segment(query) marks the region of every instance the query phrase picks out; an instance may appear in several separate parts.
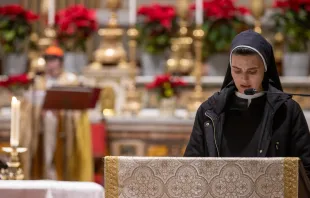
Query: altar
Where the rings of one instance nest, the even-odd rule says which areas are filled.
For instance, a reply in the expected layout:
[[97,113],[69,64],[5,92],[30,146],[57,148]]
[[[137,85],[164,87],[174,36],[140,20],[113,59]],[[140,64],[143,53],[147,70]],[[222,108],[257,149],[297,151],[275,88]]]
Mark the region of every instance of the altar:
[[107,141],[109,154],[114,156],[181,156],[184,152],[189,139],[193,124],[193,119],[186,119],[175,117],[160,117],[159,112],[155,110],[146,109],[145,112],[153,113],[154,117],[131,117],[133,118],[116,117],[106,118],[105,122],[107,133]]

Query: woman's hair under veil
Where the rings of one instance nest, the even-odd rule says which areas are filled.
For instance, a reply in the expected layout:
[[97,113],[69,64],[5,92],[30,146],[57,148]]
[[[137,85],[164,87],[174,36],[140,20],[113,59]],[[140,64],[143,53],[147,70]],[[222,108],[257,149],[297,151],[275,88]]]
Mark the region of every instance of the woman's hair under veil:
[[[259,34],[251,30],[246,30],[237,35],[232,42],[230,56],[230,61],[228,65],[226,73],[221,89],[225,88],[228,84],[232,82],[233,80],[231,73],[231,57],[233,53],[234,55],[235,50],[242,49],[236,54],[245,55],[252,55],[251,51],[253,51],[260,55],[264,62],[265,68],[265,73],[264,78],[262,84],[264,90],[267,90],[270,83],[279,90],[283,91],[279,76],[278,74],[272,47],[268,41],[263,37]],[[246,47],[250,50],[245,50]]]

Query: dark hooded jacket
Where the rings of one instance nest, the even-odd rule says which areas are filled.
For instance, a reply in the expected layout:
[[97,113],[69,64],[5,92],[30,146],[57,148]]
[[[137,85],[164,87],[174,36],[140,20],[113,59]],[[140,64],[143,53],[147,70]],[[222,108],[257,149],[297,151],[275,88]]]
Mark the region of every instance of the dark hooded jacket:
[[[299,157],[302,161],[309,177],[310,175],[310,138],[309,129],[303,112],[299,104],[293,100],[291,96],[286,94],[275,94],[267,93],[263,116],[257,130],[259,130],[259,141],[256,157]],[[220,148],[226,145],[221,145],[222,141],[223,129],[225,114],[225,107],[231,95],[235,93],[236,89],[231,74],[230,64],[228,66],[227,72],[222,87],[221,91],[217,92],[201,105],[197,111],[191,136],[185,152],[184,156],[195,157],[221,157]],[[243,32],[236,36],[232,43],[232,49],[239,45],[248,46],[259,51],[265,60],[267,68],[263,82],[263,88],[269,92],[281,92],[282,88],[276,68],[272,47],[261,35],[251,30]]]

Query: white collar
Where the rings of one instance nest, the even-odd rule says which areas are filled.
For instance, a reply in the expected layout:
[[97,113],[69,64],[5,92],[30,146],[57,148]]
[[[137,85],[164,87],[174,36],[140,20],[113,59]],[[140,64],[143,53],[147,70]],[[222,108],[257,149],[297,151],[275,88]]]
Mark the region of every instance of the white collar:
[[252,99],[260,97],[264,95],[264,93],[262,92],[256,93],[253,95],[247,95],[236,91],[235,94],[236,96],[240,98],[247,99],[248,101],[248,108],[250,104]]

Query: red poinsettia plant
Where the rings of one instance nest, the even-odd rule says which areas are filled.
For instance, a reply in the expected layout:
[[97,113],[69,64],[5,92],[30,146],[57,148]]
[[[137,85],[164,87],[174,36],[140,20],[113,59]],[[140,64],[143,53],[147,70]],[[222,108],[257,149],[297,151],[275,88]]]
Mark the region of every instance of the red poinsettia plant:
[[153,5],[144,5],[140,7],[137,12],[139,19],[138,24],[137,22],[137,27],[140,33],[139,40],[139,44],[142,44],[143,49],[149,53],[156,54],[164,52],[170,45],[170,39],[175,30],[176,24],[176,12],[174,7],[169,5],[151,4]]
[[159,97],[164,98],[169,98],[177,95],[178,93],[178,88],[182,87],[180,86],[185,86],[186,84],[180,77],[172,76],[169,74],[165,74],[163,75],[159,75],[155,77],[154,81],[146,85],[147,89],[155,89],[159,91]]
[[32,30],[31,23],[38,19],[40,17],[32,12],[32,11],[24,9],[24,8],[17,4],[11,4],[0,7],[0,43],[1,47],[5,53],[15,53],[22,52],[25,47],[25,42],[29,36]]
[[31,77],[27,74],[20,74],[18,75],[6,76],[0,79],[0,87],[2,87],[7,89],[16,95],[19,95],[15,93],[17,93],[22,91],[28,88],[33,82],[33,78]]
[[61,10],[56,13],[55,22],[57,34],[57,39],[59,43],[65,50],[70,51],[81,51],[86,52],[86,41],[89,37],[92,34],[97,31],[98,25],[95,15],[95,11],[93,9],[89,9],[80,4],[74,5],[67,8]]
[[310,39],[310,0],[275,0],[272,6],[278,10],[273,16],[276,22],[276,31],[284,33],[287,39],[286,39],[288,46],[288,51],[299,52],[303,52],[307,51],[307,43]]
[[[208,0],[203,2],[203,6],[204,20],[202,28],[207,32],[205,39],[204,46],[204,55],[220,52],[225,52],[229,51],[230,45],[233,39],[238,33],[247,28],[247,26],[243,19],[244,16],[250,14],[250,11],[245,7],[235,5],[235,0]],[[191,10],[195,10],[195,4],[191,4]]]

